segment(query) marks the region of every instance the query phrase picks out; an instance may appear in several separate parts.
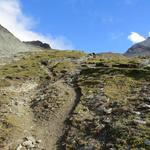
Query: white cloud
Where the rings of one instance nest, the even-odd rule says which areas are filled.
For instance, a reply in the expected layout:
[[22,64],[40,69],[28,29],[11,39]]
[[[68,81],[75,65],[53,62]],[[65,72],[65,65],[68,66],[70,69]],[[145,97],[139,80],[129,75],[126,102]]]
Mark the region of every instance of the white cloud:
[[18,38],[23,41],[40,40],[44,42],[46,42],[50,44],[52,48],[61,49],[73,49],[73,47],[71,43],[64,37],[62,36],[58,37],[54,37],[49,34],[47,35],[46,36],[39,33],[35,32],[32,30],[35,24],[35,22],[31,17],[27,16],[22,12],[21,5],[19,0],[0,0],[0,24],[6,28],[11,32]]
[[128,37],[128,38],[133,44],[141,42],[145,40],[145,38],[139,34],[135,32],[131,32],[129,36]]

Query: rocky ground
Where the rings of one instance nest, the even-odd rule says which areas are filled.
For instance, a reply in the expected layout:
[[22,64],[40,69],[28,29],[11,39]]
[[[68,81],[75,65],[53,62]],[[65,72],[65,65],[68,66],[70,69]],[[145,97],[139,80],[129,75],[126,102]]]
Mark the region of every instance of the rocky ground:
[[0,150],[56,150],[54,149],[67,150],[119,150],[138,149],[145,150],[150,149],[150,67],[149,58],[144,57],[140,58],[128,58],[120,55],[106,54],[94,56],[88,56],[84,53],[71,51],[60,51],[50,50],[52,51],[35,52],[21,56],[10,64],[5,64],[0,67]]

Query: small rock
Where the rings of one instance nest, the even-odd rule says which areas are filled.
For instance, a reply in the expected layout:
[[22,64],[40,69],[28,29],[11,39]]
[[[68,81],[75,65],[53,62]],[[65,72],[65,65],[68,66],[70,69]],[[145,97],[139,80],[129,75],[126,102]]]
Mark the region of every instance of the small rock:
[[34,148],[36,143],[36,139],[35,141],[34,137],[30,136],[31,137],[26,137],[25,140],[26,141],[22,143],[23,146],[29,148]]
[[110,118],[107,118],[102,121],[105,123],[110,123],[111,122]]
[[24,141],[22,145],[28,148],[34,148],[35,146],[32,141],[25,141],[25,143]]
[[150,140],[146,139],[144,142],[146,145],[150,146]]
[[90,95],[89,95],[85,98],[91,99],[95,96],[92,94]]
[[117,102],[113,102],[112,105],[113,108],[119,107],[121,105]]
[[22,147],[21,143],[17,148],[16,150],[22,150],[23,145]]
[[108,109],[104,109],[104,112],[107,114],[111,114],[112,112],[112,108]]
[[38,144],[42,142],[42,140],[37,140],[36,143],[38,143]]
[[149,108],[150,110],[150,105],[146,104],[141,104],[141,107],[145,108]]
[[139,124],[146,124],[146,121],[134,119],[134,121],[133,119],[134,123]]
[[108,148],[114,150],[113,147],[115,146],[111,143],[107,143],[106,146]]
[[141,112],[135,111],[133,111],[134,114],[139,115],[141,114]]
[[16,107],[18,104],[18,102],[15,102]]
[[147,97],[146,100],[150,102],[150,97]]
[[46,60],[42,60],[41,63],[42,65],[47,66],[48,65],[48,61]]

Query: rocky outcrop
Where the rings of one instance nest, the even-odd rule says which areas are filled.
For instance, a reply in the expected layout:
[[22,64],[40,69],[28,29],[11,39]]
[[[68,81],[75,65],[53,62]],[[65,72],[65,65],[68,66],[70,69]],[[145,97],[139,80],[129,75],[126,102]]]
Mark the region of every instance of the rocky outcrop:
[[44,43],[40,41],[36,40],[38,41],[28,41],[23,43],[30,45],[31,45],[42,48],[47,49],[51,49],[50,45],[46,43]]
[[25,45],[11,33],[6,29],[0,25],[0,57],[6,57],[6,56],[8,57],[15,54],[19,52],[25,52],[30,50],[25,46],[27,45]]
[[125,54],[127,56],[145,56],[150,55],[150,36],[148,39],[142,42],[138,43],[134,45],[130,48],[128,50]]
[[15,55],[19,53],[33,51],[41,51],[41,49],[50,49],[52,48],[48,45],[50,44],[43,43],[39,41],[23,42],[21,41],[17,38],[9,31],[7,29],[0,25],[0,63],[4,64],[6,60],[8,61],[12,60],[10,58]]

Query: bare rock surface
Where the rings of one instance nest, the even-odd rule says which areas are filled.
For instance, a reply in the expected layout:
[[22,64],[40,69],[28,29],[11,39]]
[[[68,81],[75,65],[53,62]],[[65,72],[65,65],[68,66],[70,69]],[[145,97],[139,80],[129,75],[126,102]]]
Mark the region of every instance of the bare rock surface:
[[46,43],[44,43],[40,41],[36,40],[38,41],[32,41],[22,42],[28,45],[34,46],[45,49],[51,49],[50,45]]
[[35,45],[29,45],[22,42],[17,38],[10,32],[7,29],[0,25],[0,63],[6,62],[5,61],[7,58],[8,60],[13,56],[19,53],[25,52],[36,51],[40,51],[40,47],[36,47]]
[[129,48],[127,52],[126,51],[125,55],[130,56],[150,56],[150,38],[149,38],[144,41],[136,44]]

